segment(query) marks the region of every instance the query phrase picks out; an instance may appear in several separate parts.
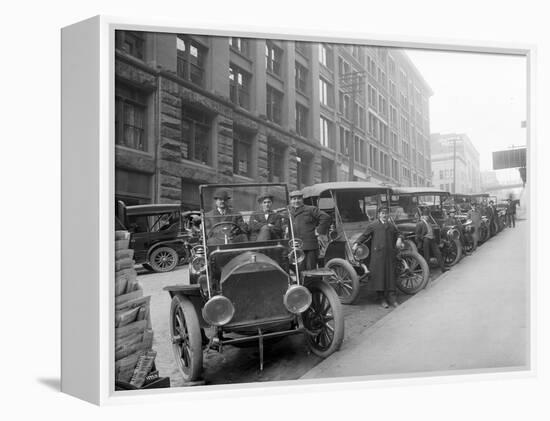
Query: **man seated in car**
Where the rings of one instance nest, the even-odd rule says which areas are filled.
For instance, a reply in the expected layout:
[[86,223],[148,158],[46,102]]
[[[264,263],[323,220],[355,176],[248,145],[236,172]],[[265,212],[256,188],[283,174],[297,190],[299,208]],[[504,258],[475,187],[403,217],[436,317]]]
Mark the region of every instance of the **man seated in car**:
[[237,213],[229,206],[228,202],[231,198],[227,190],[222,189],[216,191],[213,196],[214,202],[214,208],[205,214],[205,221],[206,235],[211,238],[226,239],[233,243],[248,241],[248,227],[241,215]]
[[250,237],[250,241],[264,241],[282,238],[283,233],[282,220],[282,216],[272,210],[273,202],[273,195],[266,193],[258,197],[258,202],[261,206],[261,211],[251,215],[249,223]]

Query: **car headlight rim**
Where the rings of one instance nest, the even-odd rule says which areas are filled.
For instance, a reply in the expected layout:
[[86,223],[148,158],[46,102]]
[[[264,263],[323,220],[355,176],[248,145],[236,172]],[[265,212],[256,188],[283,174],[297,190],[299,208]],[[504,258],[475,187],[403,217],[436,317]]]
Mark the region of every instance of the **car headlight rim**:
[[201,255],[197,255],[191,260],[190,264],[190,268],[194,273],[199,274],[205,272],[206,268],[206,260],[205,256]]
[[307,310],[311,306],[312,297],[310,291],[305,287],[301,285],[291,285],[287,290],[283,298],[283,302],[288,311],[294,314],[300,314]]
[[204,320],[209,324],[215,326],[223,326],[230,322],[234,318],[235,309],[231,301],[226,297],[222,295],[216,295],[208,300],[202,308],[202,315]]

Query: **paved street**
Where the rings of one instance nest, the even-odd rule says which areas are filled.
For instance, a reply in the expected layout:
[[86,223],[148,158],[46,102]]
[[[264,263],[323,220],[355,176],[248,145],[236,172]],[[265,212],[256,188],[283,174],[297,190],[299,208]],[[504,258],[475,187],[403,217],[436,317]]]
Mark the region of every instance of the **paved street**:
[[529,364],[528,335],[528,303],[529,291],[527,238],[528,224],[523,221],[516,224],[517,228],[505,230],[478,249],[476,253],[464,260],[426,289],[359,335],[351,339],[340,351],[323,361],[301,378],[305,379],[413,373],[448,372],[454,370],[486,369],[499,370],[525,367]]
[[[526,244],[526,222],[521,222],[515,230],[505,230],[441,277],[436,268],[429,287],[414,297],[400,295],[399,299],[403,304],[396,310],[379,308],[372,295],[364,288],[356,305],[345,307],[345,339],[340,351],[324,361],[308,352],[301,336],[285,338],[265,348],[264,371],[259,370],[258,347],[241,348],[227,347],[222,354],[213,351],[205,355],[204,361],[206,384],[217,384],[377,374],[403,373],[461,368],[498,367],[522,365],[526,357],[526,311],[527,278],[525,274],[526,254],[518,253],[518,244]],[[154,348],[158,353],[156,363],[161,375],[170,377],[172,387],[183,386],[183,380],[172,355],[168,329],[170,302],[169,294],[161,289],[165,286],[188,282],[186,266],[181,266],[176,271],[164,274],[154,274],[140,271],[139,279],[146,295],[151,295],[151,316],[155,336]]]

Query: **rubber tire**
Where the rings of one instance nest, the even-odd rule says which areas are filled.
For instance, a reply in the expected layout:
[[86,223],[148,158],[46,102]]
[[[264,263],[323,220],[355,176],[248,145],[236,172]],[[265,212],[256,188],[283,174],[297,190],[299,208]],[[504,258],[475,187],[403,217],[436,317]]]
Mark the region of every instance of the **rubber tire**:
[[408,295],[413,295],[425,288],[428,283],[429,279],[430,270],[428,264],[420,253],[410,250],[405,250],[400,253],[401,257],[405,257],[409,256],[415,258],[418,262],[422,270],[422,282],[413,288],[408,288],[400,282],[400,279],[396,273],[396,285],[399,290],[404,293]]
[[[306,285],[312,294],[312,303],[309,309],[304,312],[301,316],[306,328],[306,342],[308,347],[312,353],[322,358],[326,358],[339,349],[344,339],[344,316],[342,307],[339,298],[333,288],[327,282],[318,280],[310,282]],[[315,297],[319,293],[327,299],[332,312],[332,319],[334,322],[332,340],[327,348],[322,349],[316,345],[312,331],[308,330],[307,315],[311,313],[312,307],[316,304]],[[319,337],[319,334],[314,337]]]
[[462,246],[459,239],[454,239],[452,240],[457,250],[457,255],[455,259],[454,259],[452,263],[447,263],[445,257],[443,257],[445,265],[448,267],[451,267],[455,265],[461,260],[462,256]]
[[[177,253],[172,247],[162,246],[155,249],[150,253],[149,258],[149,264],[153,270],[153,271],[158,273],[169,272],[177,267],[179,261],[179,257]],[[167,251],[172,253],[172,262],[169,266],[165,267],[161,267],[155,262],[155,258],[158,253]]]
[[[178,367],[179,368],[185,382],[192,382],[200,379],[203,367],[203,362],[202,339],[198,315],[193,305],[189,299],[182,295],[175,295],[172,300],[170,312],[170,340],[172,343],[172,351]],[[181,357],[181,346],[174,343],[175,331],[176,311],[180,309],[184,319],[183,321],[186,325],[188,337],[188,347],[189,363],[185,364]]]
[[343,295],[339,292],[344,290],[342,288],[335,288],[335,285],[329,282],[334,289],[340,300],[342,304],[353,304],[357,299],[359,295],[360,290],[360,286],[359,277],[352,265],[347,261],[343,259],[339,258],[332,258],[325,266],[325,267],[332,270],[336,273],[335,269],[333,268],[338,267],[347,272],[349,276],[348,277],[349,283],[351,290],[348,295]]
[[406,244],[406,248],[417,253],[418,253],[418,248],[416,244],[413,240],[408,239],[403,242]]

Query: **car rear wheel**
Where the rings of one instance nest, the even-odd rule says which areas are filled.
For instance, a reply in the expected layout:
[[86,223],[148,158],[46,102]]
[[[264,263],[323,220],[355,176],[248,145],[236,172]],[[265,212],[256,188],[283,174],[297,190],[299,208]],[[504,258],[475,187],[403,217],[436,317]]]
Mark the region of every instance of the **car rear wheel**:
[[344,335],[344,319],[342,307],[339,299],[333,288],[325,282],[321,281],[316,281],[306,285],[312,294],[312,302],[310,306],[302,315],[302,319],[306,332],[306,339],[309,349],[316,355],[323,358],[327,357],[340,348]]
[[404,250],[398,254],[397,258],[396,279],[396,285],[399,290],[405,294],[412,295],[417,293],[427,285],[429,278],[429,267],[425,259],[417,252],[410,250]]
[[334,272],[334,276],[329,277],[329,282],[343,304],[351,304],[355,302],[359,294],[360,286],[359,277],[351,264],[346,260],[339,258],[335,258],[326,263],[326,267],[330,269]]
[[444,262],[446,266],[453,266],[461,260],[462,254],[462,245],[458,239],[452,239],[446,247],[444,255]]
[[172,300],[170,315],[170,330],[173,354],[179,368],[182,374],[184,381],[189,382],[198,380],[201,375],[203,362],[202,346],[202,342],[199,321],[195,308],[188,298],[184,296],[175,295]]
[[168,272],[173,270],[177,265],[179,260],[177,252],[171,247],[163,246],[164,247],[159,247],[152,251],[150,255],[149,262],[150,265],[155,272]]

